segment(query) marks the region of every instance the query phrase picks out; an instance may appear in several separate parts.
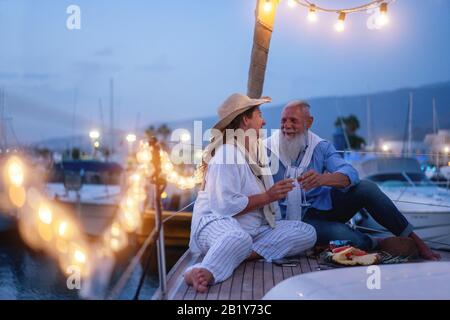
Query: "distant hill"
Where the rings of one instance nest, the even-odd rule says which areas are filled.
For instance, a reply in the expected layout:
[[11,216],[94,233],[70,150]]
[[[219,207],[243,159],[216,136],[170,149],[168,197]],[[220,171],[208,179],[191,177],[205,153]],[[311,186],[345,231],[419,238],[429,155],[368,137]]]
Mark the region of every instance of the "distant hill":
[[[426,133],[432,132],[432,98],[435,97],[440,128],[450,128],[450,81],[414,88],[407,88],[364,95],[323,97],[306,99],[311,105],[311,110],[315,120],[312,129],[323,138],[331,139],[334,129],[334,121],[340,115],[355,114],[359,119],[361,124],[360,135],[367,137],[367,99],[370,100],[372,119],[372,138],[377,140],[381,138],[388,139],[404,139],[406,130],[409,93],[413,93],[414,102],[413,115],[413,140],[422,140]],[[85,137],[68,137],[40,141],[38,145],[60,149],[66,148],[74,143],[86,150],[90,149],[90,141]],[[263,115],[267,123],[266,128],[271,129],[278,128],[280,120],[280,114],[287,101],[278,104],[274,103],[263,108]],[[215,108],[209,117],[172,122],[166,122],[172,130],[178,128],[184,128],[192,131],[194,120],[203,122],[203,132],[214,124],[217,118]],[[125,134],[118,129],[115,140],[118,147]],[[292,97],[300,99],[304,97]],[[159,123],[153,123],[156,127]]]
[[[315,119],[313,130],[324,138],[330,139],[334,130],[334,121],[340,115],[354,114],[359,118],[361,125],[360,134],[367,138],[367,98],[370,102],[372,134],[373,139],[403,139],[406,130],[409,93],[413,92],[413,140],[422,140],[427,132],[432,132],[432,97],[436,98],[436,108],[439,119],[440,128],[450,128],[450,82],[446,82],[414,88],[407,88],[364,95],[326,97],[306,99],[311,105],[311,111]],[[264,117],[267,123],[266,129],[278,128],[281,112],[287,101],[279,104],[272,104],[262,109]],[[168,123],[171,128],[185,128],[191,131],[193,124],[193,120],[203,120],[203,130],[209,128],[216,122],[217,116],[212,116],[201,119],[193,119]],[[292,97],[300,99],[303,97]]]

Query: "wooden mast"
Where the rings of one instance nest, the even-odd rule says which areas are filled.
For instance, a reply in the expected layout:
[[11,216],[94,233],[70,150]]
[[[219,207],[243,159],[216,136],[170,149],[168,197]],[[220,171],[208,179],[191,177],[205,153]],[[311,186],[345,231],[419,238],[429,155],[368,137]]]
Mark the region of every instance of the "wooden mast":
[[276,12],[279,0],[270,0],[271,6],[272,6],[270,11],[263,10],[267,0],[257,0],[255,15],[255,23],[253,43],[249,72],[247,91],[247,95],[252,98],[257,98],[261,97],[263,90],[265,74],[269,51],[270,44]]

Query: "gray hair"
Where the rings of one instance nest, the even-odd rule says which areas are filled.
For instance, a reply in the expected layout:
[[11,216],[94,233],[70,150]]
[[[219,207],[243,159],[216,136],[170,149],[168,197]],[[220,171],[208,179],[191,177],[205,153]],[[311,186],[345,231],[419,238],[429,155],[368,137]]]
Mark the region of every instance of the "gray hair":
[[306,111],[305,110],[309,112],[311,107],[309,103],[303,100],[292,100],[286,104],[284,108],[291,107],[295,107],[295,106],[299,107],[302,111]]

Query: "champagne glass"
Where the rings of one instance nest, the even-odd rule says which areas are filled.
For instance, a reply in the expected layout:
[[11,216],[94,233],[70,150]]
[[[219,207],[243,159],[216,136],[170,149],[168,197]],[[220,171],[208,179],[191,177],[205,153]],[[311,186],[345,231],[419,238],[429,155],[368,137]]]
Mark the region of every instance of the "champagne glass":
[[[286,168],[284,175],[284,179],[296,179],[297,175],[297,168],[293,166],[289,165]],[[287,206],[287,195],[281,204]]]
[[[303,187],[301,183],[299,183],[300,192],[301,196],[301,200],[300,205],[302,207],[310,207],[311,205],[312,204],[308,202],[306,198],[306,191]],[[302,166],[298,168],[299,172],[299,177],[306,171],[306,167]]]

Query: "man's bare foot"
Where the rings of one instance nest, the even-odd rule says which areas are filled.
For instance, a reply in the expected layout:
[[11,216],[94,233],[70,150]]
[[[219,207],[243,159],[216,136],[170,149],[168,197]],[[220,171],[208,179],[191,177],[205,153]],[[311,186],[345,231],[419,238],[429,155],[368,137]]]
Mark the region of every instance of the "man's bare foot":
[[437,261],[441,259],[440,255],[434,252],[424,243],[422,239],[420,239],[414,232],[412,233],[411,233],[409,237],[413,239],[416,245],[418,250],[421,257],[427,260]]
[[427,260],[437,261],[441,259],[441,256],[437,253],[433,252],[429,247],[424,244],[425,245],[421,245],[417,244],[418,249],[421,257]]
[[213,279],[213,275],[207,269],[201,268],[194,268],[186,272],[184,276],[185,280],[188,285],[192,285],[197,292],[203,293],[207,291],[207,288],[210,283],[212,283]]
[[388,253],[394,256],[407,256],[412,258],[416,258],[419,254],[417,246],[414,240],[408,237],[397,237],[393,237],[381,238],[377,239],[378,243],[378,248],[383,251]]

